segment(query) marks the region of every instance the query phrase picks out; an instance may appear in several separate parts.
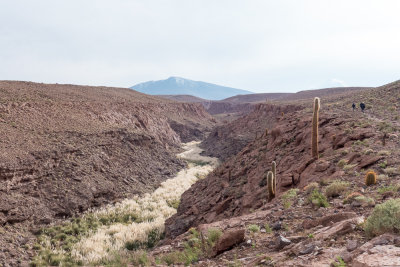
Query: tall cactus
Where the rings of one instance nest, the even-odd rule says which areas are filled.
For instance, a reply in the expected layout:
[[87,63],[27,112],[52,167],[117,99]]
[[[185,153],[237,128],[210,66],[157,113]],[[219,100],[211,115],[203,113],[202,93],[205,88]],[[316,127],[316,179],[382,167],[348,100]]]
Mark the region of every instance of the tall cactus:
[[274,160],[272,163],[272,167],[271,169],[273,174],[274,182],[274,187],[273,189],[275,195],[276,193],[277,177],[276,174],[276,163]]
[[267,182],[268,192],[269,200],[272,200],[275,196],[274,183],[275,185],[274,177],[273,173],[270,171],[268,171],[267,176]]
[[320,158],[319,157],[318,150],[318,127],[319,115],[320,103],[320,99],[317,97],[315,97],[314,100],[313,116],[312,123],[312,157],[316,159]]

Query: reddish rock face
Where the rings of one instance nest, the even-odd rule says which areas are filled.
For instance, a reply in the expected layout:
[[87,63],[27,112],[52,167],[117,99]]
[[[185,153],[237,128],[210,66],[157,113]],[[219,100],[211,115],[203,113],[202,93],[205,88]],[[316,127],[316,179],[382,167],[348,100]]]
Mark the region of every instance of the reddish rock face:
[[[352,164],[359,164],[364,167],[378,163],[381,158],[363,154],[347,155],[348,151],[356,141],[365,142],[376,136],[373,130],[359,127],[353,127],[350,135],[344,132],[354,120],[351,114],[342,114],[331,112],[324,112],[323,103],[319,123],[319,147],[320,159],[316,160],[311,157],[311,121],[312,115],[310,109],[298,110],[294,106],[283,116],[278,111],[267,105],[260,104],[256,110],[243,118],[231,123],[228,129],[232,132],[248,131],[253,133],[259,129],[257,125],[269,125],[270,133],[261,135],[254,139],[236,155],[230,158],[223,164],[215,170],[205,179],[198,182],[183,194],[177,214],[166,222],[166,235],[173,237],[182,233],[190,227],[203,223],[208,223],[227,218],[244,214],[261,207],[268,201],[265,177],[266,172],[270,170],[272,161],[277,161],[277,185],[278,197],[283,192],[292,187],[302,188],[313,181],[318,181],[322,179],[338,179],[347,173],[336,163],[341,159],[351,157]],[[218,139],[218,134],[206,140],[205,145],[211,148],[214,141]],[[219,129],[220,136],[228,136],[228,131]],[[275,114],[274,119],[261,113],[270,114]],[[213,153],[221,153],[216,146]],[[359,179],[361,184],[363,179]]]
[[260,138],[265,135],[266,129],[271,133],[274,125],[277,120],[281,119],[282,112],[286,114],[301,108],[300,106],[294,105],[289,105],[279,106],[268,104],[259,104],[252,106],[255,109],[247,115],[234,121],[215,128],[202,143],[202,148],[204,148],[206,155],[220,158],[221,160],[225,160],[241,151],[247,144],[256,138]]

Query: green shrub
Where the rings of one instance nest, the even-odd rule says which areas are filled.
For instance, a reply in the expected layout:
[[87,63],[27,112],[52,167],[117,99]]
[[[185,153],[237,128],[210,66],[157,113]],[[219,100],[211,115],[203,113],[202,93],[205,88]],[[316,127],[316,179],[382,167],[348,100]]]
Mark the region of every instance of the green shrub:
[[311,191],[315,191],[314,190],[319,188],[319,184],[315,182],[313,182],[304,187],[304,189],[306,193],[307,194],[309,194],[313,192]]
[[282,195],[283,205],[285,209],[286,209],[290,208],[294,201],[297,197],[297,191],[298,193],[299,189],[291,189],[286,192],[286,193]]
[[258,232],[260,231],[260,227],[258,225],[254,224],[248,226],[248,230],[254,233]]
[[398,198],[396,199],[392,199],[385,202],[376,206],[371,214],[368,218],[365,224],[365,231],[367,235],[371,237],[379,235],[387,232],[392,233],[400,233],[400,199]]
[[326,189],[326,196],[329,197],[335,197],[340,196],[343,192],[347,190],[350,184],[348,182],[342,181],[335,181],[329,185]]
[[342,168],[346,165],[348,161],[345,159],[341,159],[338,163],[337,165],[341,168]]
[[266,231],[266,233],[272,233],[272,230],[270,226],[268,226],[270,225],[266,223],[264,226],[264,227]]
[[326,197],[320,192],[318,190],[314,190],[311,195],[310,195],[308,199],[310,203],[314,206],[318,207],[329,207],[329,204]]
[[213,247],[218,240],[222,234],[222,231],[219,229],[215,228],[211,228],[209,229],[208,230],[207,237],[207,241],[210,246]]
[[400,187],[400,185],[391,185],[387,186],[383,186],[377,189],[378,193],[382,194],[386,192],[395,192],[399,191]]
[[335,259],[337,260],[333,262],[332,261],[331,266],[336,267],[345,267],[347,266],[343,259],[339,256]]

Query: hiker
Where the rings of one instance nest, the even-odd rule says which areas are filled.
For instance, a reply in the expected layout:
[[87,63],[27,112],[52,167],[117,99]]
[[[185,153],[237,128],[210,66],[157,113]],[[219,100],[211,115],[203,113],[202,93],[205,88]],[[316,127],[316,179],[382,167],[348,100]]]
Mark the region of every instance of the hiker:
[[365,106],[366,105],[362,102],[360,103],[360,107],[362,111],[363,112],[364,112]]
[[353,110],[354,111],[356,107],[355,103],[353,102],[352,106]]

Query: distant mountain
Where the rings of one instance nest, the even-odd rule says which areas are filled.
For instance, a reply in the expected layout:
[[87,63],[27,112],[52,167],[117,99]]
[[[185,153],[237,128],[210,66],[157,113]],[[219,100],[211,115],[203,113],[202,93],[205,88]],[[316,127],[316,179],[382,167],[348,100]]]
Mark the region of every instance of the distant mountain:
[[157,96],[168,99],[173,100],[180,102],[196,103],[209,102],[211,101],[209,100],[208,100],[194,96],[190,95],[157,95]]
[[190,95],[210,100],[219,100],[240,94],[251,94],[252,92],[244,90],[232,88],[204,82],[191,80],[178,77],[171,77],[165,80],[152,81],[141,83],[131,87],[130,88],[140,92],[152,95]]

